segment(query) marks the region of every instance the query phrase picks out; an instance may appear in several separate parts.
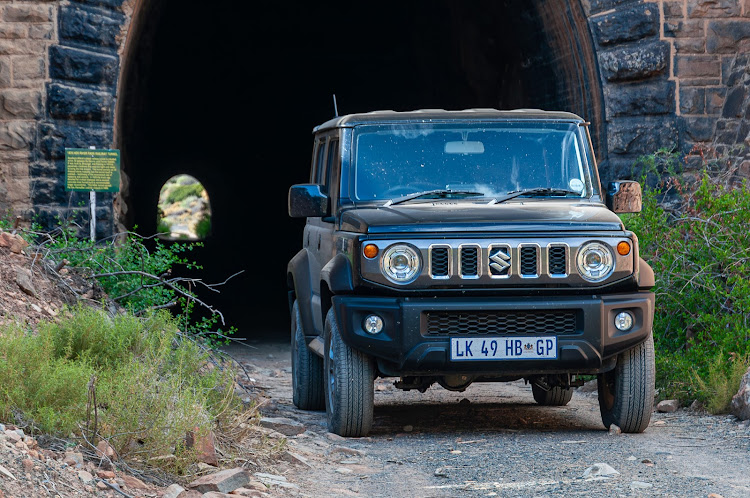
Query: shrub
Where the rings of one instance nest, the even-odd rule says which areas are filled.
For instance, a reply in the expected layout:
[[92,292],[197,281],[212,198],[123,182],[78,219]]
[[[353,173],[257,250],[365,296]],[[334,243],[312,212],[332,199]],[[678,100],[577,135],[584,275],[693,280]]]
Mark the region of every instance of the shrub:
[[685,402],[698,399],[719,412],[727,407],[727,396],[736,393],[737,385],[731,386],[750,353],[750,282],[750,198],[747,184],[733,185],[706,171],[696,182],[688,184],[675,177],[654,188],[645,187],[643,211],[637,215],[623,215],[627,228],[638,234],[642,257],[652,265],[656,278],[656,311],[654,329],[657,359],[657,384],[662,397],[676,397]]
[[203,186],[199,183],[193,183],[193,184],[173,186],[167,195],[166,200],[167,205],[182,201],[190,197],[200,197],[204,190]]

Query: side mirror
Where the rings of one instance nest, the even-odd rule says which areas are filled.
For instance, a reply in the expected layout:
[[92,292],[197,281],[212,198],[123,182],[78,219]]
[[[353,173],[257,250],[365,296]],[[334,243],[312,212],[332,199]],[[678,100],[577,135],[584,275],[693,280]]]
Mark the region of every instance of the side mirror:
[[610,182],[608,186],[606,201],[607,207],[615,213],[637,213],[641,211],[642,207],[642,193],[640,183],[630,180],[619,180],[621,181]]
[[289,216],[294,218],[311,217],[322,217],[328,215],[329,205],[329,198],[322,190],[321,185],[315,184],[299,184],[291,186],[288,196],[288,208]]

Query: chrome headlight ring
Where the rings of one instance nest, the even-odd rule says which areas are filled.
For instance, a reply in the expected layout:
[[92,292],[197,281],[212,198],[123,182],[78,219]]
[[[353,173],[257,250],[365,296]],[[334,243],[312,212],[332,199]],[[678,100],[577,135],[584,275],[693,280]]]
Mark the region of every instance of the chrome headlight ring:
[[418,250],[410,245],[399,243],[388,247],[384,252],[381,258],[381,271],[388,280],[397,284],[408,284],[417,278],[421,270],[422,266],[421,258]]
[[577,269],[582,278],[590,282],[601,282],[610,276],[613,272],[615,268],[615,260],[611,248],[600,242],[589,242],[581,246],[577,253],[576,262]]

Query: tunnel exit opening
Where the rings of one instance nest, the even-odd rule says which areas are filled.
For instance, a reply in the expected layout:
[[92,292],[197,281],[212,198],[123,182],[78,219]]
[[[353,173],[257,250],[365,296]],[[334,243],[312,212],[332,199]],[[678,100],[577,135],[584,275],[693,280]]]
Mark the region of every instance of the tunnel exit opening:
[[312,2],[258,3],[215,0],[209,9],[196,0],[143,0],[133,19],[123,60],[117,118],[117,146],[122,150],[123,188],[120,223],[146,235],[157,233],[157,221],[152,208],[164,183],[178,172],[195,176],[211,194],[212,232],[194,255],[203,268],[204,281],[220,281],[244,269],[210,299],[242,336],[287,332],[289,321],[285,274],[287,261],[301,248],[302,223],[287,216],[287,192],[290,185],[308,181],[312,146],[311,129],[334,115],[332,95],[336,94],[339,114],[385,109],[406,110],[425,108],[455,109],[489,107],[504,109],[529,107],[576,112],[593,123],[595,145],[600,145],[604,131],[598,82],[590,37],[578,0],[540,0],[379,2],[375,5],[336,1],[319,4]]

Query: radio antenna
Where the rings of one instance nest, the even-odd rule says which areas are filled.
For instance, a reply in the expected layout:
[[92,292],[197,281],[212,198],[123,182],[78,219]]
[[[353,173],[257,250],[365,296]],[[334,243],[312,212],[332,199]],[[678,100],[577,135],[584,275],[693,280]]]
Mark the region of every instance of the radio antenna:
[[337,107],[336,96],[337,95],[333,94],[333,100],[335,115],[335,117],[337,117],[339,116]]

